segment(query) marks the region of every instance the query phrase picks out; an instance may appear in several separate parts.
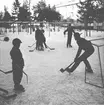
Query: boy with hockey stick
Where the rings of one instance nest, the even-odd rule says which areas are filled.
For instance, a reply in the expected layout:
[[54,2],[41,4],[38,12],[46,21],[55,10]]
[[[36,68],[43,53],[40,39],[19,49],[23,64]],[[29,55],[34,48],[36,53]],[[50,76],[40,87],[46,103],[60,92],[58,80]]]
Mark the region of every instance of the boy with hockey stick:
[[35,33],[36,45],[36,50],[39,50],[43,51],[44,50],[43,45],[43,34],[41,30],[40,31],[39,26],[37,26],[36,29]]
[[[78,49],[76,56],[74,60],[75,63],[74,64],[71,68],[66,69],[67,73],[68,71],[69,73],[74,71],[82,61],[84,62],[86,67],[87,67],[86,71],[90,73],[93,73],[93,71],[88,60],[86,59],[89,57],[94,53],[94,47],[93,47],[91,42],[83,38],[81,38],[79,33],[74,33],[74,36],[79,48]],[[81,55],[80,55],[83,49],[84,51],[85,52]]]
[[12,64],[13,76],[14,86],[14,90],[25,91],[24,87],[21,85],[20,84],[21,81],[23,76],[24,60],[22,56],[22,54],[19,48],[21,43],[22,43],[20,39],[16,38],[12,41],[13,47],[11,51],[10,50],[10,55],[12,60]]

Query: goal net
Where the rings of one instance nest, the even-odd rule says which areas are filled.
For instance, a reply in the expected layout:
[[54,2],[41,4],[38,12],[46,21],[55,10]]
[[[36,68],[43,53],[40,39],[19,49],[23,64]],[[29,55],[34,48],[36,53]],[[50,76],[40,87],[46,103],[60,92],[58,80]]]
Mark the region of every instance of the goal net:
[[99,38],[101,39],[92,39],[91,41],[95,49],[94,53],[90,56],[92,57],[88,57],[90,58],[88,59],[90,63],[94,73],[90,74],[92,73],[87,73],[86,71],[85,78],[85,82],[90,84],[93,85],[100,87],[104,87],[104,38]]

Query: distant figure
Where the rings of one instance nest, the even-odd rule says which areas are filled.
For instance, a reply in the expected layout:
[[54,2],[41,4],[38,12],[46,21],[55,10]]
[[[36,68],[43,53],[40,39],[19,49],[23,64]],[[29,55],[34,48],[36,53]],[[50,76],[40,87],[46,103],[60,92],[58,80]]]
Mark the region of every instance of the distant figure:
[[22,56],[22,54],[19,48],[21,43],[22,43],[20,39],[16,38],[12,41],[13,47],[11,51],[10,50],[10,55],[12,60],[12,64],[13,76],[14,86],[14,90],[19,90],[24,91],[24,87],[21,85],[20,84],[21,80],[23,76],[24,61],[24,60]]
[[42,40],[45,47],[46,48],[47,48],[46,39],[44,33],[45,32],[43,28],[44,27],[41,27],[42,35],[42,39],[44,40]]
[[41,30],[40,31],[39,26],[37,26],[36,29],[35,33],[36,45],[36,50],[42,50],[40,51],[44,50],[43,45],[43,35],[41,34],[43,34]]
[[64,32],[64,36],[66,32],[68,32],[67,43],[67,48],[70,47],[72,47],[71,42],[72,37],[72,33],[74,33],[74,31],[70,23],[69,24],[67,28]]
[[[87,68],[86,71],[92,73],[93,73],[93,71],[88,60],[86,59],[89,57],[94,53],[94,47],[93,47],[91,42],[86,40],[87,39],[81,38],[79,33],[75,33],[74,36],[77,43],[79,47],[75,58],[74,61],[75,62],[73,66],[72,67],[67,69],[67,70],[69,73],[74,71],[82,61],[84,62]],[[81,53],[83,49],[84,53],[81,54]]]
[[55,26],[53,29],[54,33],[55,31]]

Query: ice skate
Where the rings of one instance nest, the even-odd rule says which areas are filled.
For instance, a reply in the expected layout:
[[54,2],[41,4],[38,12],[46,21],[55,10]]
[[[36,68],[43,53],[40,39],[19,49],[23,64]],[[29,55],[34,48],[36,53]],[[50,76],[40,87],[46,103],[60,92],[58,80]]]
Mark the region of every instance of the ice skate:
[[86,72],[91,73],[93,73],[93,70],[92,69],[88,69],[87,67]]
[[14,86],[14,91],[18,91],[25,92],[25,90],[23,86],[21,85],[17,85],[19,86]]
[[70,49],[72,46],[73,45],[69,45]]

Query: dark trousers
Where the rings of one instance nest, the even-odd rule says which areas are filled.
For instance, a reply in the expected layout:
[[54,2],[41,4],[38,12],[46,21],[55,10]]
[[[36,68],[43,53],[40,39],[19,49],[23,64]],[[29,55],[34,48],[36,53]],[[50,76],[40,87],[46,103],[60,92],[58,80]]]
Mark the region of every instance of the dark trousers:
[[36,50],[38,50],[39,44],[37,40],[36,43]]
[[70,47],[71,43],[72,35],[68,35],[67,42],[67,47]]
[[13,77],[14,85],[16,86],[20,85],[21,79],[22,81],[23,73],[23,68],[19,68],[16,64],[11,65],[14,67],[12,67],[13,69]]
[[43,42],[41,41],[36,41],[36,50],[40,50],[44,49],[43,44]]
[[94,50],[95,49],[93,49],[89,51],[85,51],[80,57],[78,57],[74,64],[70,69],[72,70],[70,71],[74,71],[82,61],[83,61],[87,68],[90,69],[91,69],[91,66],[88,60],[86,59],[93,54]]
[[43,43],[45,47],[46,49],[47,47],[47,45],[45,41]]

